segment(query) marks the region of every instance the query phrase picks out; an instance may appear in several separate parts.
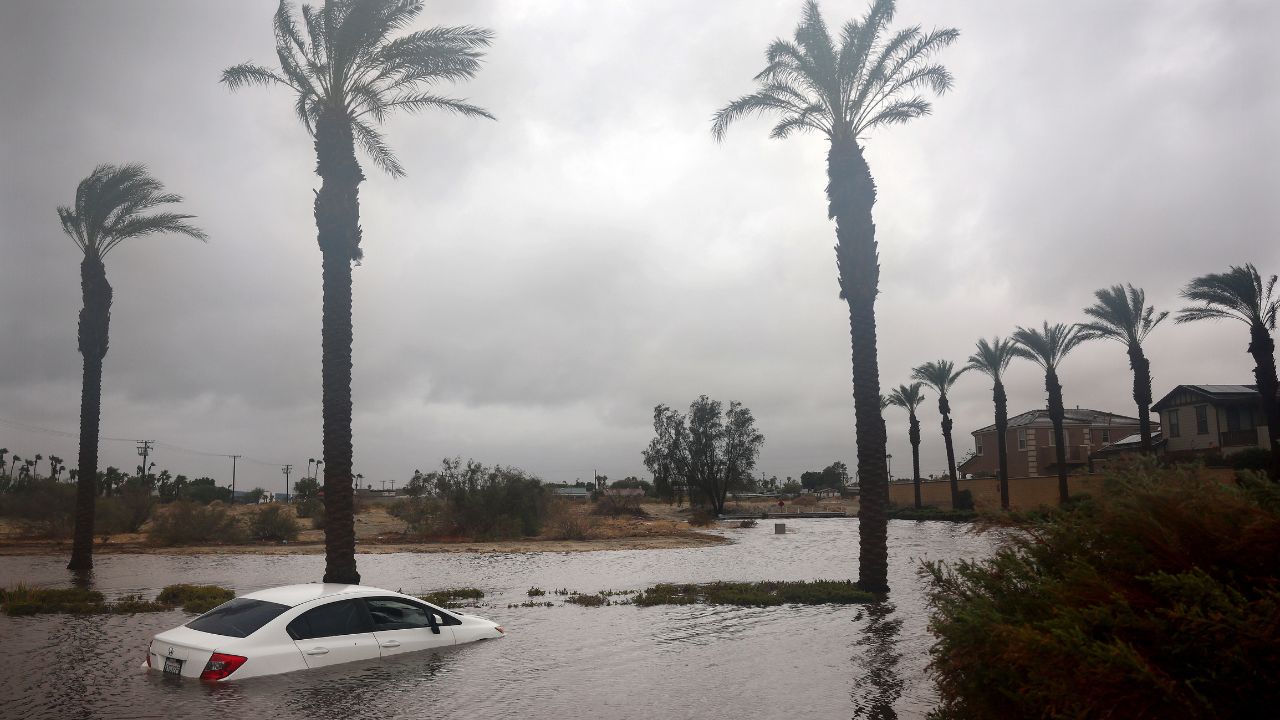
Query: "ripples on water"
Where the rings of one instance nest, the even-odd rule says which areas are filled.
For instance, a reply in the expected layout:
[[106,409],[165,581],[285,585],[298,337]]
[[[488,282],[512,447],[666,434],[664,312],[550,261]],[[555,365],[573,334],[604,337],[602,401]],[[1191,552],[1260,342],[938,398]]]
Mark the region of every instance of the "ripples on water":
[[[525,599],[528,587],[581,590],[637,589],[659,582],[851,578],[857,565],[857,520],[788,520],[789,534],[775,537],[766,527],[724,531],[735,544],[694,549],[522,554],[403,554],[358,556],[364,583],[409,592],[459,586],[480,586],[488,595],[477,613],[506,625],[508,637],[445,650],[213,686],[167,680],[139,669],[149,637],[188,619],[182,612],[96,617],[48,616],[0,619],[6,670],[0,673],[0,716],[19,718],[113,718],[250,717],[270,719],[451,718],[641,719],[686,718],[922,718],[935,700],[926,672],[928,639],[919,560],[977,557],[989,554],[994,540],[948,523],[890,522],[892,603],[870,606],[743,608],[719,606],[506,608]],[[323,572],[323,556],[203,556],[103,555],[96,560],[93,585],[110,596],[138,592],[150,595],[172,582],[216,583],[246,592],[268,586],[316,580]],[[62,557],[0,557],[0,584],[67,585],[70,581]]]

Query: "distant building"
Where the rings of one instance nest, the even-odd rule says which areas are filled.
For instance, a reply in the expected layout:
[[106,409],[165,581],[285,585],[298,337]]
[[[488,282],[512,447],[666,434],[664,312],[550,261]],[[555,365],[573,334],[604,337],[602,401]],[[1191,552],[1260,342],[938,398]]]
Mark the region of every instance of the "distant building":
[[1228,455],[1250,448],[1271,449],[1270,437],[1261,405],[1261,395],[1255,385],[1179,385],[1152,406],[1152,410],[1159,413],[1166,441],[1165,451],[1169,456]]
[[[1038,409],[1010,417],[1006,434],[1006,445],[1010,478],[1057,475],[1055,440],[1047,409]],[[1090,455],[1116,442],[1138,432],[1139,420],[1135,418],[1102,411],[1076,408],[1066,410],[1063,423],[1068,471],[1088,468]],[[998,469],[995,424],[973,431],[975,454],[958,467],[958,472],[977,477],[996,477]],[[1160,425],[1153,420],[1153,429]]]
[[553,488],[553,491],[556,496],[565,498],[571,500],[588,500],[590,497],[590,492],[587,488],[581,487],[572,486],[568,487],[561,487]]

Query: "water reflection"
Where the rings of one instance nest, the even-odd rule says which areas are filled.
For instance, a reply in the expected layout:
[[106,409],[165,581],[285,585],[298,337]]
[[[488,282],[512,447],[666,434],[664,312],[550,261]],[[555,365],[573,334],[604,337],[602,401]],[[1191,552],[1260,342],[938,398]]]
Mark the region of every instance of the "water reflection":
[[897,720],[898,715],[894,707],[902,693],[905,684],[898,669],[902,658],[899,643],[899,638],[903,623],[902,619],[894,616],[895,606],[886,601],[865,606],[863,617],[866,621],[856,645],[863,649],[859,656],[853,658],[855,665],[861,665],[864,672],[855,682],[851,695],[854,703],[854,718],[873,720]]

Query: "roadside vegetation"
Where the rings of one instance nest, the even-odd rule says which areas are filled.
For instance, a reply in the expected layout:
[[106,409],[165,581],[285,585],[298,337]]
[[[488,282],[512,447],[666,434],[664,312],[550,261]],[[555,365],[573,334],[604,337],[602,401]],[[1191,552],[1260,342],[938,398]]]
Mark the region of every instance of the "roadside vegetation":
[[447,589],[416,595],[420,599],[438,606],[446,608],[456,608],[468,606],[474,606],[477,602],[485,597],[485,593],[481,589],[470,587]]
[[856,604],[873,602],[877,596],[861,590],[851,581],[815,580],[805,581],[718,582],[700,584],[660,584],[636,594],[633,603],[640,606],[702,604],[712,604],[762,607],[786,604]]
[[1280,488],[1256,474],[1246,475],[1238,487],[1199,477],[1196,465],[1162,470],[1153,460],[1141,458],[1115,470],[1104,492],[1043,513],[1012,517],[1009,545],[987,560],[952,564],[926,563],[925,572],[931,583],[931,629],[938,639],[931,652],[942,700],[938,718],[1071,717],[1256,717],[1256,709],[1280,705],[1280,686],[1274,672],[1280,646],[1280,580],[1275,559],[1280,553]]
[[0,607],[8,616],[24,616],[53,613],[70,614],[124,614],[167,611],[179,608],[188,613],[201,614],[233,598],[235,592],[216,586],[171,585],[164,588],[154,600],[148,600],[139,595],[126,595],[108,602],[101,592],[78,588],[34,588],[19,584],[12,588],[0,588]]

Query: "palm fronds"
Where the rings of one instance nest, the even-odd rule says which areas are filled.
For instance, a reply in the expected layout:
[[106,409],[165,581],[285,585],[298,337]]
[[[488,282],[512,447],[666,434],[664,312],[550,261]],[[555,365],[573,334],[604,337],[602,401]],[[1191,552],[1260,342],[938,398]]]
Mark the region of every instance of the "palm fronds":
[[927,362],[914,369],[912,373],[912,378],[923,382],[940,395],[945,396],[963,373],[967,371],[968,367],[962,367],[957,370],[955,364],[949,360],[941,359],[940,360]]
[[1247,263],[1243,266],[1233,266],[1225,273],[1205,275],[1192,280],[1180,293],[1183,298],[1203,305],[1185,307],[1178,312],[1175,322],[1182,323],[1200,320],[1237,319],[1251,326],[1256,325],[1274,330],[1276,326],[1277,312],[1280,307],[1280,299],[1274,292],[1278,276],[1272,275],[1264,282],[1254,265]]
[[923,382],[914,382],[909,385],[900,385],[896,388],[892,389],[887,397],[888,404],[907,409],[912,414],[924,402],[925,398],[922,392]]
[[182,234],[203,241],[208,239],[204,231],[187,222],[195,216],[170,212],[147,213],[160,206],[182,202],[181,196],[166,192],[162,183],[150,175],[146,167],[138,162],[122,165],[102,164],[78,184],[74,206],[60,206],[57,210],[64,231],[86,255],[101,258],[122,242],[131,238],[160,233]]
[[1056,371],[1063,359],[1078,345],[1090,339],[1089,335],[1084,332],[1076,325],[1057,324],[1051,325],[1045,321],[1042,330],[1024,328],[1019,326],[1012,335],[1014,346],[1012,352],[1018,357],[1030,360],[1038,365],[1047,372]]
[[966,370],[975,370],[986,374],[994,381],[999,382],[1012,359],[1016,356],[1015,350],[1016,344],[1010,339],[1001,338],[997,336],[988,341],[984,338],[977,341],[975,351],[968,359]]
[[1153,329],[1169,315],[1168,311],[1156,312],[1154,306],[1146,305],[1144,291],[1131,285],[1117,285],[1095,291],[1096,303],[1084,309],[1084,313],[1093,320],[1079,324],[1081,331],[1091,338],[1102,338],[1111,339],[1130,346],[1141,345]]

